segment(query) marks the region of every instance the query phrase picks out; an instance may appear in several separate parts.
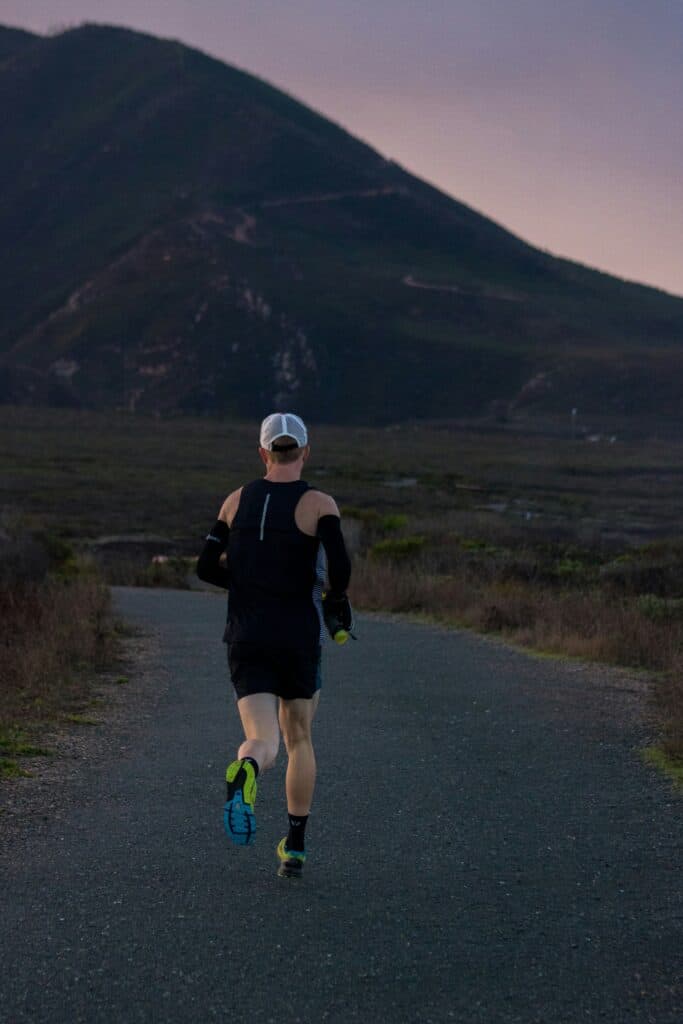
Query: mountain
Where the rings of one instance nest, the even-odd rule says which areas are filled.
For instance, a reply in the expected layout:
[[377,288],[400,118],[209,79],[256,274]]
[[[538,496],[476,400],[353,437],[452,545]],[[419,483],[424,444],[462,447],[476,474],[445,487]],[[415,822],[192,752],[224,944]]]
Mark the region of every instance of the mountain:
[[537,250],[466,206],[429,186],[321,116],[261,80],[182,45],[119,28],[87,25],[49,38],[0,29],[0,106],[4,142],[0,173],[0,232],[4,268],[0,278],[0,401],[123,407],[153,412],[214,412],[251,417],[284,405],[326,421],[389,421],[410,417],[451,417],[526,406],[545,410],[679,415],[683,361],[683,299],[614,278]]
[[32,33],[21,29],[0,26],[0,61],[4,60],[8,57],[13,56],[26,46],[30,45],[38,40],[39,37]]

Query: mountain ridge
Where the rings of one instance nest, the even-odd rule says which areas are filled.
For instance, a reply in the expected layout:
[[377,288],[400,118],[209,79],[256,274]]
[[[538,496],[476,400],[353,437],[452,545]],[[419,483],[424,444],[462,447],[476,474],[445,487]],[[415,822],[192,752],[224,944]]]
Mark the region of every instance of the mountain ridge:
[[[162,412],[218,412],[251,416],[272,405],[293,404],[318,418],[363,420],[515,410],[519,406],[678,413],[682,364],[683,300],[650,286],[631,283],[537,249],[483,215],[418,178],[292,97],[254,76],[178,43],[116,27],[87,25],[52,37],[0,37],[0,105],[12,143],[10,157],[0,169],[0,228],[10,267],[0,284],[0,297],[7,314],[0,332],[0,401],[96,405]],[[3,46],[12,44],[16,52],[2,60]]]
[[18,27],[0,25],[0,62],[12,56],[20,50],[43,37]]

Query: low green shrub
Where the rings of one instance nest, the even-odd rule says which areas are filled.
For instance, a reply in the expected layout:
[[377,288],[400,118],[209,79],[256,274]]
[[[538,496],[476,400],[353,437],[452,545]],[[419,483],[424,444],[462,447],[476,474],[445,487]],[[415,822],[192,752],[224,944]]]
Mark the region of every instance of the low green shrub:
[[0,757],[0,779],[14,779],[22,777],[30,777],[30,773],[24,769],[20,767],[16,761],[10,758]]
[[382,531],[387,532],[394,532],[406,526],[408,522],[408,515],[393,513],[382,516],[379,520],[379,526]]
[[422,536],[409,536],[401,538],[390,538],[379,541],[372,546],[369,552],[371,559],[404,560],[420,553],[425,546],[426,538]]
[[345,506],[340,507],[341,519],[353,519],[374,530],[389,533],[404,528],[408,522],[408,515],[401,513],[381,513],[376,509],[371,507]]
[[49,750],[34,743],[26,730],[20,728],[15,725],[0,727],[0,756],[47,756],[51,754]]
[[459,546],[465,551],[478,553],[488,555],[494,555],[499,553],[501,549],[487,541],[479,538],[463,537],[459,538]]
[[365,524],[376,525],[380,522],[381,518],[380,514],[375,508],[364,508],[356,506],[342,506],[340,509],[340,514],[342,518],[355,519]]

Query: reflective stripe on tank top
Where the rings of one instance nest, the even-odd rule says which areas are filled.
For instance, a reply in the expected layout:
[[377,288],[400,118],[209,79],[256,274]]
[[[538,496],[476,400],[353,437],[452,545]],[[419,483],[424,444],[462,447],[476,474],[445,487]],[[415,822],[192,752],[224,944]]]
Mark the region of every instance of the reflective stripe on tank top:
[[260,540],[263,541],[264,537],[265,522],[268,506],[270,499],[270,493],[268,493],[265,498],[263,506],[260,528]]

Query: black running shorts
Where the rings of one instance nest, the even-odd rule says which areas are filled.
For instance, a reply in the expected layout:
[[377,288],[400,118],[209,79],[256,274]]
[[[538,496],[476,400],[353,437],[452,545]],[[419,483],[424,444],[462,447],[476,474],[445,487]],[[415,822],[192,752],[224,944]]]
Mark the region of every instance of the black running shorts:
[[272,693],[283,699],[310,699],[321,686],[320,657],[321,651],[320,647],[307,650],[272,648],[245,642],[235,642],[227,645],[229,670],[238,699],[255,693]]

